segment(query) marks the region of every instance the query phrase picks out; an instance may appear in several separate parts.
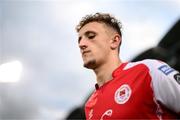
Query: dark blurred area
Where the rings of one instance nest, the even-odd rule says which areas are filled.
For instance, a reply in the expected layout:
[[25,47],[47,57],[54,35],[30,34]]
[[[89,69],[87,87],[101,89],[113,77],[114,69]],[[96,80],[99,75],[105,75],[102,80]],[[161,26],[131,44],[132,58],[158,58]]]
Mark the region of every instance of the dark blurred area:
[[137,61],[145,59],[158,59],[163,61],[170,65],[172,67],[179,71],[180,71],[180,18],[174,25],[163,38],[159,43],[158,45],[143,52],[139,55],[132,59],[132,61]]
[[84,106],[80,106],[78,107],[77,107],[70,112],[66,119],[68,120],[77,119],[85,119],[85,115]]
[[[131,60],[132,62],[139,61],[145,59],[157,59],[165,62],[175,69],[179,71],[180,71],[180,18],[171,28],[166,34],[163,38],[159,43],[158,45],[143,52]],[[74,119],[85,119],[84,104],[85,106],[86,101],[80,106],[75,108],[71,111],[70,112],[66,118],[67,120]]]

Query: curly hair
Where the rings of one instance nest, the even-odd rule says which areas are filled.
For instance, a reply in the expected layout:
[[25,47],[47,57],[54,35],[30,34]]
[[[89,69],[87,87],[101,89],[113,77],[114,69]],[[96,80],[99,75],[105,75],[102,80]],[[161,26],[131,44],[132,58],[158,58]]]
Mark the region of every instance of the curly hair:
[[91,22],[96,22],[103,23],[108,26],[112,28],[121,36],[122,34],[121,30],[122,28],[121,22],[116,19],[116,18],[111,15],[107,13],[94,13],[96,14],[91,14],[84,17],[82,19],[76,27],[76,31],[79,32],[82,27]]

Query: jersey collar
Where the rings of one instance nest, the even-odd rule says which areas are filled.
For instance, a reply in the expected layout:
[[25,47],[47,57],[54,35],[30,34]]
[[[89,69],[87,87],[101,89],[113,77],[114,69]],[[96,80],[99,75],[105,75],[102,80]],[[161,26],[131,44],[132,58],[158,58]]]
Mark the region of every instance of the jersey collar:
[[[112,80],[116,77],[119,76],[120,72],[124,70],[123,69],[126,65],[128,62],[124,62],[126,63],[119,64],[121,65],[113,71],[112,75],[113,79]],[[98,90],[98,89],[103,87],[110,82],[112,81],[110,79],[109,81],[105,83],[100,87],[99,86],[96,82],[95,87],[95,89]]]

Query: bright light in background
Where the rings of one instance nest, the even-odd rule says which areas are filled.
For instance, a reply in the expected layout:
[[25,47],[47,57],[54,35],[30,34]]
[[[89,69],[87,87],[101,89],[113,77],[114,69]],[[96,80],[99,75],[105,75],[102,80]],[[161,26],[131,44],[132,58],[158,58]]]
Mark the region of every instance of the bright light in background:
[[0,66],[0,82],[12,83],[17,82],[21,79],[20,78],[22,71],[22,66],[21,62],[17,61],[13,61],[11,62],[5,63],[1,65]]

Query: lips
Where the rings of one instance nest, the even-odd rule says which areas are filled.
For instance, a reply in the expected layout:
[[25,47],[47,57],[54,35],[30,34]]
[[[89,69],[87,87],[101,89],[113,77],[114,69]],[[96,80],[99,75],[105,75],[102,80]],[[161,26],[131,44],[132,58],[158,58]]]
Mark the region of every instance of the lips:
[[86,51],[83,51],[82,54],[83,55],[90,52],[90,50]]

